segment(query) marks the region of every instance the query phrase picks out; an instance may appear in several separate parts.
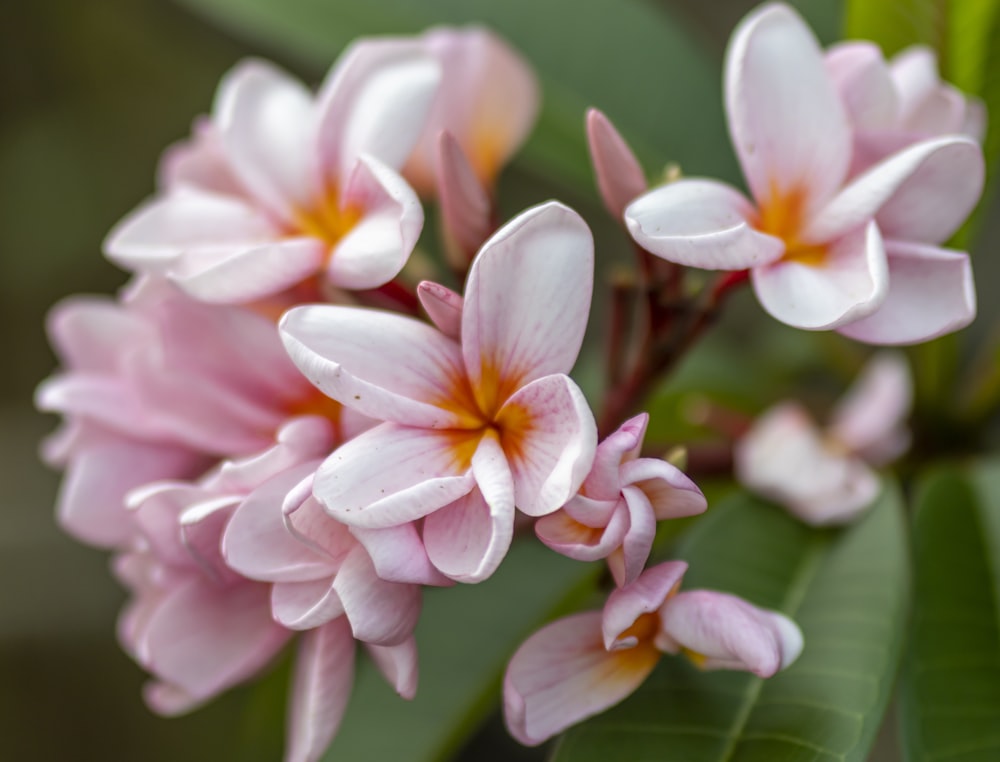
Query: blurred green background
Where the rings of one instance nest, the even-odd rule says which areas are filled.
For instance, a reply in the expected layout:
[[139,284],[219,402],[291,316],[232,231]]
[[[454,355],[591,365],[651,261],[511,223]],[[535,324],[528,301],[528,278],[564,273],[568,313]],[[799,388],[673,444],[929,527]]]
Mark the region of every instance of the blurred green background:
[[[100,256],[100,240],[115,221],[153,190],[156,161],[163,147],[187,134],[192,118],[208,109],[217,80],[236,60],[251,53],[272,58],[314,83],[324,71],[291,48],[272,49],[231,37],[182,5],[164,0],[42,0],[0,5],[0,333],[7,362],[0,380],[0,578],[6,583],[0,587],[0,758],[32,762],[90,760],[278,760],[281,714],[273,700],[284,678],[280,671],[269,678],[275,690],[242,689],[185,718],[164,720],[150,714],[139,699],[143,675],[117,647],[113,625],[124,595],[108,573],[106,555],[84,547],[61,533],[52,520],[58,477],[38,462],[37,444],[56,422],[32,411],[32,389],[56,364],[44,337],[43,318],[51,304],[72,292],[112,293],[126,278]],[[644,5],[665,8],[716,73],[731,27],[752,3],[745,0],[649,2]],[[719,153],[694,160],[695,170],[731,172],[732,160],[721,119],[720,87],[717,76],[701,111],[667,103],[687,134],[709,131],[719,137]],[[519,753],[494,722],[462,755],[467,759],[538,759],[538,753]],[[503,203],[508,212],[553,193],[553,189],[533,187],[531,172],[521,167],[507,176]],[[827,36],[839,26],[839,2],[802,2]],[[687,76],[682,72],[650,72],[649,81],[630,85],[651,99],[664,78]],[[596,209],[591,186],[565,189],[565,201]],[[669,145],[656,145],[646,159],[669,157]],[[790,337],[792,354],[803,347]]]

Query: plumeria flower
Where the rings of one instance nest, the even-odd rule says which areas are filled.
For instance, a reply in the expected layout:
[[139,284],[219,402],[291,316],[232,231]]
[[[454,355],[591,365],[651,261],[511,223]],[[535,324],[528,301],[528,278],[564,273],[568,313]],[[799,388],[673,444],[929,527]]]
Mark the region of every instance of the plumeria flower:
[[699,514],[708,506],[699,488],[676,467],[663,460],[639,457],[649,415],[644,413],[627,421],[615,432],[598,445],[594,464],[581,489],[562,509],[539,519],[535,525],[536,534],[549,548],[582,562],[605,558],[619,587],[631,584],[639,576],[649,556],[655,536],[657,521]]
[[612,591],[602,611],[584,612],[554,621],[529,637],[511,658],[504,680],[504,715],[509,732],[524,745],[535,746],[572,725],[613,706],[634,692],[652,671],[663,654],[685,653],[699,668],[743,670],[766,678],[789,666],[800,654],[803,644],[801,630],[785,615],[756,607],[733,595],[705,590],[677,592],[687,564],[675,560],[647,569],[633,584]]
[[963,134],[981,143],[985,132],[986,120],[985,106],[981,101],[940,80],[935,52],[926,46],[913,46],[899,53],[888,63],[877,45],[864,41],[846,41],[833,46],[825,53],[826,67],[842,99],[854,131],[853,175],[903,148],[926,138],[952,134]]
[[440,76],[440,65],[413,39],[364,40],[351,46],[331,70],[317,96],[273,65],[256,60],[242,62],[224,78],[217,93],[210,123],[198,126],[191,147],[172,150],[160,172],[167,190],[126,217],[110,234],[104,245],[109,258],[129,270],[165,274],[195,298],[210,302],[245,303],[271,296],[318,275],[320,283],[348,289],[370,289],[384,284],[399,274],[419,236],[424,217],[418,198],[396,171],[404,163],[420,133]]
[[421,193],[430,194],[436,187],[440,132],[446,131],[453,137],[459,150],[467,160],[479,185],[488,192],[492,190],[499,172],[528,136],[537,116],[540,100],[537,78],[528,62],[504,41],[488,29],[474,26],[463,28],[442,27],[429,30],[420,38],[425,50],[440,63],[442,78],[422,133],[404,169],[404,175]]
[[317,471],[313,492],[329,515],[354,528],[390,528],[422,519],[422,538],[433,566],[453,580],[475,582],[490,576],[504,556],[512,539],[515,505],[531,517],[554,512],[578,491],[594,460],[597,427],[579,387],[565,374],[573,366],[583,339],[592,292],[593,246],[589,228],[575,212],[554,202],[530,209],[503,227],[485,245],[472,265],[463,300],[443,289],[423,286],[438,295],[435,309],[442,329],[396,314],[333,305],[299,307],[287,313],[279,326],[289,354],[305,375],[326,394],[350,408],[384,422],[337,449]]
[[648,251],[670,261],[704,269],[749,270],[754,290],[765,310],[784,323],[809,330],[836,329],[856,339],[879,344],[903,344],[929,339],[967,324],[975,314],[967,255],[934,247],[954,231],[976,203],[982,188],[983,158],[976,142],[964,136],[941,137],[912,144],[849,181],[853,136],[848,116],[825,66],[823,54],[809,29],[797,14],[785,5],[768,5],[750,14],[736,29],[727,52],[725,89],[729,130],[754,201],[729,186],[708,179],[684,179],[658,188],[632,202],[624,215],[633,238]]
[[879,477],[870,467],[885,464],[900,456],[909,445],[910,435],[905,425],[912,403],[912,384],[906,361],[899,355],[883,353],[875,356],[833,412],[826,431],[820,429],[797,402],[783,402],[760,416],[734,449],[736,477],[746,487],[782,505],[804,522],[818,526],[848,523],[872,504],[881,489]]

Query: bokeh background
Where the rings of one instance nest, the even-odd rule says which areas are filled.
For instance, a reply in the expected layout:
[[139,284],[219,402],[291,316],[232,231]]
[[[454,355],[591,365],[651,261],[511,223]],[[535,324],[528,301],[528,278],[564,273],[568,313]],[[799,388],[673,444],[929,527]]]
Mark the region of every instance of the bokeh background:
[[[33,387],[56,366],[44,335],[44,315],[51,305],[72,292],[112,293],[126,277],[100,256],[100,241],[112,224],[153,189],[156,161],[163,147],[187,134],[192,118],[208,109],[218,78],[241,56],[263,54],[315,84],[324,73],[313,52],[261,42],[259,35],[232,32],[172,0],[38,0],[32,3],[0,2],[0,337],[4,356],[0,390],[0,758],[30,762],[100,760],[275,760],[280,756],[282,666],[259,686],[238,690],[187,717],[165,721],[149,713],[139,698],[144,677],[115,643],[114,622],[124,595],[108,573],[106,555],[83,546],[61,533],[52,517],[59,477],[38,462],[37,446],[56,421],[32,411]],[[718,72],[726,39],[734,23],[754,3],[744,0],[651,1]],[[694,159],[695,170],[732,174],[733,158],[724,136],[718,78],[694,108],[672,103],[670,116],[691,132],[717,135],[718,152]],[[555,193],[521,164],[505,178],[504,205],[512,211]],[[519,753],[494,722],[466,750],[463,759],[539,759],[539,753]],[[827,41],[839,28],[840,4],[834,0],[799,3]],[[654,99],[666,78],[687,76],[682,71],[649,71],[647,81],[623,84],[638,97]],[[558,190],[567,202],[596,210],[591,186]],[[564,39],[552,36],[553,57],[573,34],[573,19],[567,19]],[[790,342],[785,352],[809,352]],[[225,0],[217,7],[238,6],[238,0]],[[532,18],[525,18],[525,34],[532,33]],[[397,31],[389,18],[385,31]]]

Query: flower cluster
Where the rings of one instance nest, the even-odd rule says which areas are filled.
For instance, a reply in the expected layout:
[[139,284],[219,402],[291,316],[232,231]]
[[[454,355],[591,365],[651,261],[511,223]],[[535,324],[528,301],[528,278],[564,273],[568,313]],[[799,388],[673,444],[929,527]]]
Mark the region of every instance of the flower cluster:
[[[595,255],[591,232],[580,214],[555,201],[530,208],[500,227],[495,178],[534,124],[539,91],[531,69],[508,45],[483,29],[435,29],[420,37],[359,40],[342,55],[315,95],[269,63],[244,61],[222,80],[210,115],[197,121],[192,136],[164,154],[158,193],[119,223],[106,240],[106,255],[134,275],[118,299],[73,297],[54,309],[48,327],[64,368],[39,387],[38,406],[64,416],[65,424],[45,445],[45,458],[67,471],[57,509],[64,528],[82,541],[114,551],[114,570],[133,595],[119,622],[121,644],[152,675],[145,699],[159,713],[180,714],[258,673],[297,635],[286,760],[316,760],[332,740],[351,692],[358,643],[401,697],[415,695],[422,588],[484,581],[501,566],[520,523],[553,551],[583,561],[605,560],[615,585],[603,610],[555,621],[528,639],[511,661],[503,689],[508,727],[521,742],[534,745],[635,690],[663,653],[686,653],[700,668],[744,669],[766,678],[792,663],[802,648],[802,634],[789,618],[718,591],[680,591],[684,562],[650,565],[658,521],[701,514],[708,506],[698,486],[672,463],[642,454],[649,417],[618,388],[630,412],[601,427],[571,372],[584,343],[594,287]],[[886,64],[866,46],[838,48],[823,58],[809,32],[789,9],[774,5],[756,13],[737,30],[727,62],[728,107],[734,139],[756,203],[715,181],[684,179],[650,191],[635,158],[604,116],[592,111],[587,128],[601,195],[648,253],[693,267],[749,270],[766,310],[804,329],[831,328],[875,344],[922,340],[968,323],[974,308],[967,257],[939,248],[978,197],[983,167],[977,144],[953,131],[975,129],[977,109],[929,78],[922,57]],[[408,265],[424,227],[423,199],[435,202],[442,222],[442,280],[454,273],[465,290],[414,278]],[[743,478],[790,483],[772,464],[790,462],[775,446],[747,441]],[[856,450],[882,445],[888,430],[866,431],[865,409],[840,415],[836,436]],[[829,509],[856,511],[871,499],[871,489],[849,476],[857,501]],[[810,521],[831,520],[811,495],[796,499]],[[886,88],[899,93],[891,107],[872,103]],[[635,389],[656,379],[642,363]]]

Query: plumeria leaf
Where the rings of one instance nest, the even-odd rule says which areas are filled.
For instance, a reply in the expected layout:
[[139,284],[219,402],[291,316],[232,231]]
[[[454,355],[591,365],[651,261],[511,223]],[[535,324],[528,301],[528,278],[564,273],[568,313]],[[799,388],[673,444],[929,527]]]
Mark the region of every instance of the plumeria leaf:
[[426,590],[421,620],[416,632],[419,652],[420,674],[416,697],[411,703],[397,697],[369,662],[362,665],[345,718],[324,760],[403,760],[417,762],[445,759],[455,751],[500,700],[500,678],[507,660],[525,637],[577,595],[588,590],[600,568],[595,564],[583,564],[561,557],[535,541],[515,542],[498,571],[484,583]]
[[621,705],[568,732],[557,746],[553,762],[587,762],[600,760],[676,762],[754,762],[836,760],[860,762],[866,758],[886,708],[901,649],[909,584],[900,495],[895,485],[888,486],[865,519],[842,532],[811,530],[772,506],[738,493],[710,511],[679,544],[678,555],[691,563],[683,588],[710,588],[735,593],[758,605],[781,611],[796,620],[805,634],[805,650],[789,669],[766,681],[742,672],[701,672],[681,657],[664,658],[647,682]]
[[585,142],[584,113],[591,104],[603,110],[623,132],[649,171],[655,172],[668,161],[683,156],[685,171],[732,177],[735,169],[730,152],[717,149],[726,143],[720,105],[720,69],[675,20],[673,11],[635,0],[550,0],[542,4],[533,0],[423,0],[359,0],[317,3],[310,0],[183,0],[192,7],[253,38],[286,48],[296,56],[324,66],[355,36],[369,34],[416,33],[433,24],[485,24],[509,40],[538,71],[544,92],[538,127],[522,155],[522,166],[558,179],[563,189],[589,189],[596,196]]
[[900,708],[905,757],[913,762],[943,759],[986,760],[1000,757],[1000,538],[1000,461],[994,460],[976,469],[970,478],[954,470],[936,472],[925,481],[918,497],[913,532],[913,550],[916,567],[914,586],[915,597],[911,640],[903,669]]

